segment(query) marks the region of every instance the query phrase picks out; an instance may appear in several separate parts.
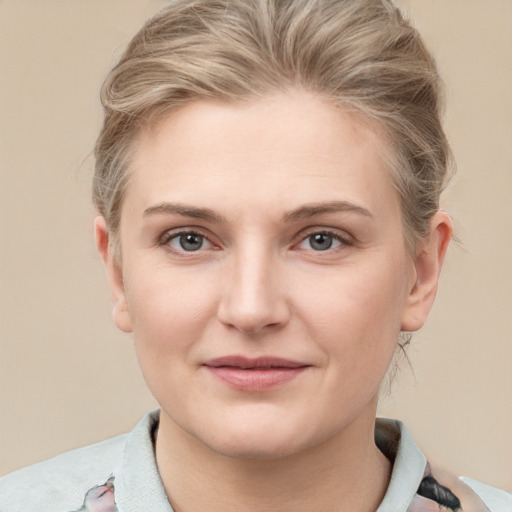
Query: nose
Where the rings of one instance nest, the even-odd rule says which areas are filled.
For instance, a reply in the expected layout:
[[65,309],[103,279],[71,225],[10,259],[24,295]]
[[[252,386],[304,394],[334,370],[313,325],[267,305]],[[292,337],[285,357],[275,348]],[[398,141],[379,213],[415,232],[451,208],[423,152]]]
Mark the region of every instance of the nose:
[[231,266],[226,269],[225,280],[222,286],[223,290],[218,312],[218,318],[224,324],[246,334],[260,334],[271,329],[277,329],[285,325],[289,320],[290,315],[289,306],[283,286],[283,278],[278,265],[274,258],[262,251],[253,251],[244,252],[236,257],[230,262]]

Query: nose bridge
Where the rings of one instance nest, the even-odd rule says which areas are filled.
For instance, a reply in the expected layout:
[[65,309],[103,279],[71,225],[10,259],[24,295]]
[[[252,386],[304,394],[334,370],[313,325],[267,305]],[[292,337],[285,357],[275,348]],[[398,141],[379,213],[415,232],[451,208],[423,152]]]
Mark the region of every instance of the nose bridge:
[[288,316],[287,308],[278,267],[278,262],[274,252],[256,237],[252,237],[243,242],[233,253],[228,264],[227,274],[221,303],[219,309],[219,316],[222,322],[231,325],[244,333],[259,332],[265,327],[279,325],[285,323]]

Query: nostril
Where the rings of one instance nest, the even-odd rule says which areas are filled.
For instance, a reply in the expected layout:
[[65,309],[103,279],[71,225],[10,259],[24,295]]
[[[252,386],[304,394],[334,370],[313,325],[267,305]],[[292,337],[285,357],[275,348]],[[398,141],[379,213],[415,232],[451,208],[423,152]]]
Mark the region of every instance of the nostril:
[[276,300],[265,303],[244,302],[239,299],[233,298],[233,300],[225,301],[220,305],[218,315],[220,321],[226,325],[236,329],[245,334],[254,334],[270,328],[278,328],[287,323],[289,315],[288,310],[284,302],[278,305]]
[[272,253],[262,246],[258,238],[258,244],[244,243],[232,261],[233,265],[226,269],[225,278],[222,284],[220,300],[218,307],[218,317],[220,322],[245,334],[254,334],[270,328],[276,328],[288,322],[289,313],[285,295],[281,286],[281,280],[284,275],[278,273],[276,263],[272,258]]

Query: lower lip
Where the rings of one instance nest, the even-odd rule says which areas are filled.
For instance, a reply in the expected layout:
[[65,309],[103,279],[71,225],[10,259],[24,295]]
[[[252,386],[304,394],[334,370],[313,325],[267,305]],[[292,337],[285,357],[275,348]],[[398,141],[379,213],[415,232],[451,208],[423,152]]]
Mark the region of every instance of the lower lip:
[[264,391],[269,390],[289,382],[294,379],[307,369],[307,366],[294,368],[280,367],[265,369],[243,369],[235,367],[215,367],[207,366],[206,368],[218,379],[237,389],[247,391]]

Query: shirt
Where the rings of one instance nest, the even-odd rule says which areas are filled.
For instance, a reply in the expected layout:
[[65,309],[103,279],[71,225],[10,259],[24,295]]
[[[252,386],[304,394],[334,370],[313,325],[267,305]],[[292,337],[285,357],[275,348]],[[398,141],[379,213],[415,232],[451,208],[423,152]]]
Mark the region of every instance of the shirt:
[[[159,475],[154,454],[154,435],[158,426],[159,413],[156,411],[145,416],[130,433],[66,453],[45,461],[14,472],[0,479],[0,512],[173,512],[169,502]],[[375,437],[377,446],[393,464],[391,479],[385,497],[376,512],[433,512],[446,511],[475,512],[512,512],[512,495],[506,492],[466,478],[460,479],[438,471],[428,463],[407,429],[401,422],[395,420],[377,419]]]

